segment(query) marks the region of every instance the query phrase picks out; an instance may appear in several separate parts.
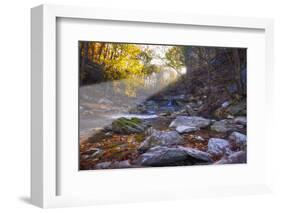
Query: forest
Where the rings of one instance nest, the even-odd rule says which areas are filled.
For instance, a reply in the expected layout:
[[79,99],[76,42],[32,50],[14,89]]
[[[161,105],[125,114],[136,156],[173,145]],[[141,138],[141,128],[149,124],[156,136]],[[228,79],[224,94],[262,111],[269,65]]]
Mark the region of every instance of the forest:
[[79,170],[112,169],[152,167],[247,163],[247,49],[243,48],[193,46],[173,45],[139,44],[86,41],[78,41],[79,65],[79,129],[80,136],[79,147]]

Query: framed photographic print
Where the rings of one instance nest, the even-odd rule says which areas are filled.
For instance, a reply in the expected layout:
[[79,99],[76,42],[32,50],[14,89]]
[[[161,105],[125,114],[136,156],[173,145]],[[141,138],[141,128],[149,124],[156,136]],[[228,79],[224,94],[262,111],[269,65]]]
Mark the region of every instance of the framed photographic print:
[[105,13],[99,8],[90,8],[44,5],[32,9],[32,176],[31,198],[33,204],[44,207],[83,205],[102,203],[131,202],[185,198],[197,196],[262,193],[270,191],[270,156],[264,151],[270,141],[269,134],[270,112],[264,108],[272,107],[272,101],[270,97],[273,62],[272,20],[266,19],[206,16],[198,16],[183,14],[167,14],[159,12],[133,11],[112,11]]
[[237,48],[148,44],[116,43],[88,41],[79,41],[79,141],[79,170],[155,167],[203,165],[237,163],[247,163],[247,142],[246,138],[247,116],[246,108],[247,104],[246,78],[247,68],[246,48]]

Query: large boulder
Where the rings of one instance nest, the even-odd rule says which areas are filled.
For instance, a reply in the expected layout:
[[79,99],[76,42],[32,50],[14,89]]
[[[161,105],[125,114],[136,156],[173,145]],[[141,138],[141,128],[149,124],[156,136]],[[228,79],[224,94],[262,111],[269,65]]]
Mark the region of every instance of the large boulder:
[[145,131],[146,127],[146,125],[140,119],[136,118],[132,118],[130,119],[122,117],[112,122],[111,129],[113,132],[121,134],[122,134],[141,133]]
[[223,120],[217,121],[212,124],[211,126],[211,130],[218,132],[223,132],[223,133],[231,131],[238,131],[243,129],[244,127],[245,126],[235,123],[235,121],[231,119],[225,119]]
[[215,163],[216,164],[232,164],[247,163],[247,155],[246,151],[238,151],[233,153],[228,156],[223,157],[223,158]]
[[172,121],[169,127],[172,128],[176,128],[180,126],[194,127],[197,128],[204,128],[210,125],[212,120],[197,116],[179,116],[174,120]]
[[207,152],[214,156],[221,156],[225,154],[229,154],[230,152],[230,145],[229,141],[225,140],[226,139],[214,138],[210,138],[208,142],[208,150]]
[[149,151],[139,156],[139,157],[137,161],[141,166],[170,166],[191,165],[198,164],[207,163],[211,162],[211,159],[208,153],[203,152],[195,149],[180,147],[181,146],[175,147],[158,146],[153,148],[149,149]]
[[138,150],[141,152],[144,152],[153,147],[158,146],[165,146],[178,145],[183,143],[183,140],[181,136],[175,131],[158,131],[154,130],[151,135],[144,140],[140,145]]

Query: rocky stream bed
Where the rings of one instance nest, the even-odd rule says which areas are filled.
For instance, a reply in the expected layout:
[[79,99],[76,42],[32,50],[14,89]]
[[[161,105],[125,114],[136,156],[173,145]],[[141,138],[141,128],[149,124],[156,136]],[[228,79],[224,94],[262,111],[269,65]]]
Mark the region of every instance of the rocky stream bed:
[[[204,97],[196,98],[197,97],[174,96],[159,100],[148,100],[134,107],[126,108],[126,106],[117,106],[110,100],[104,99],[94,106],[86,108],[80,109],[80,126],[90,121],[99,125],[85,131],[80,131],[80,170],[99,169],[134,168],[143,167],[174,166],[199,165],[222,164],[246,163],[247,159],[247,144],[246,131],[247,127],[246,110],[246,100],[242,98],[235,100],[225,100],[220,105],[210,116],[203,116],[204,104],[205,104]],[[108,112],[104,109],[110,109]]]

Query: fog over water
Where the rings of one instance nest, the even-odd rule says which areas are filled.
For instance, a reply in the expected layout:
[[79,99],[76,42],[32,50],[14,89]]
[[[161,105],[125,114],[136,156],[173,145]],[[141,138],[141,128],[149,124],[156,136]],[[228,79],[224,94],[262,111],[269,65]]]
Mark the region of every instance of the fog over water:
[[[132,83],[133,79],[126,79],[115,81],[110,81],[79,87],[80,111],[80,135],[82,136],[92,132],[94,130],[109,125],[115,119],[122,117],[130,118],[135,117],[143,119],[149,119],[157,117],[157,112],[153,110],[145,114],[134,113],[130,111],[143,103],[151,96],[162,90],[170,84],[178,80],[185,72],[185,67],[178,72],[169,67],[162,65],[162,70],[158,73],[153,73],[148,76],[144,76],[144,85],[138,91],[136,97],[128,97],[117,93],[114,88],[114,85],[122,85],[123,88],[128,87]],[[168,106],[169,102],[164,103],[161,110],[165,110],[166,105]]]

